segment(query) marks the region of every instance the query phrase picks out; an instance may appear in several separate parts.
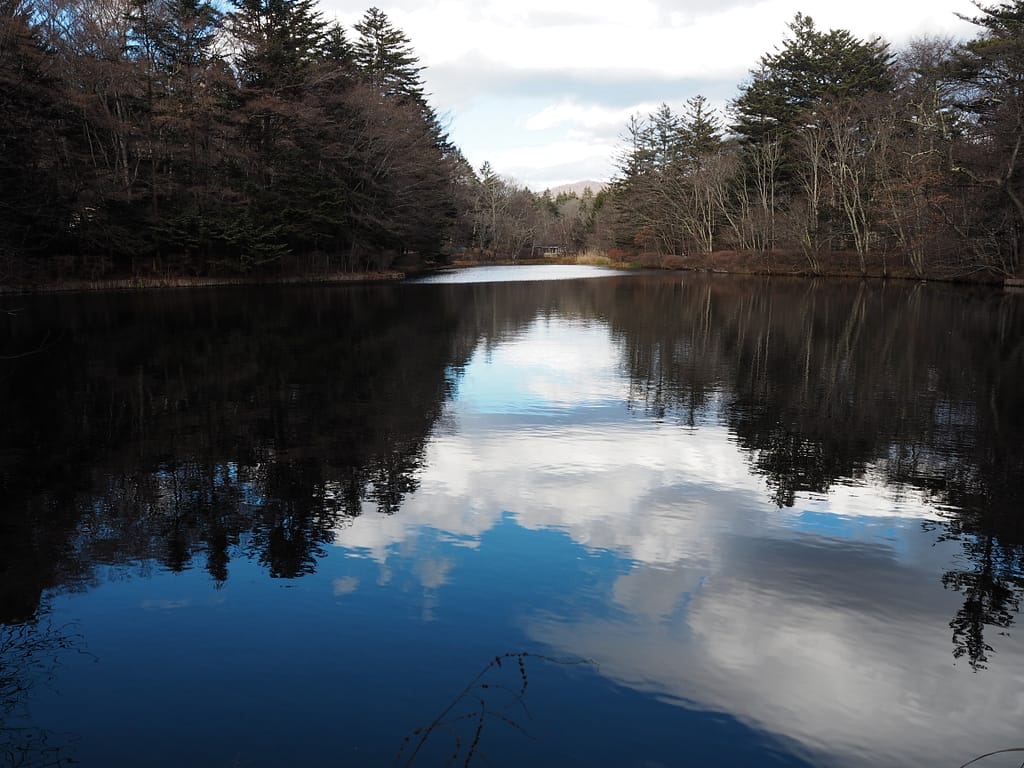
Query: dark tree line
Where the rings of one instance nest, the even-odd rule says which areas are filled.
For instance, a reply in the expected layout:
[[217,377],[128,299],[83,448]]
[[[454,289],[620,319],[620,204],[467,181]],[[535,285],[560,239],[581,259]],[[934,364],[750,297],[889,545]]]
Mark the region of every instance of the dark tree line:
[[350,31],[324,20],[310,0],[233,0],[226,8],[201,0],[2,0],[0,10],[0,279],[138,273],[202,274],[262,270],[365,270],[385,268],[396,258],[434,258],[448,248],[461,180],[476,180],[427,101],[419,64],[407,38],[375,7]]
[[797,14],[782,45],[762,57],[731,106],[728,126],[698,95],[679,113],[667,106],[630,122],[614,188],[607,245],[665,255],[698,255],[721,251],[744,251],[769,270],[785,258],[813,273],[835,271],[838,265],[862,273],[958,276],[982,273],[992,276],[1020,275],[1024,262],[1024,1],[978,6],[976,38],[959,45],[940,39],[920,39],[895,54],[882,39],[862,40],[843,30],[820,31],[809,17]]

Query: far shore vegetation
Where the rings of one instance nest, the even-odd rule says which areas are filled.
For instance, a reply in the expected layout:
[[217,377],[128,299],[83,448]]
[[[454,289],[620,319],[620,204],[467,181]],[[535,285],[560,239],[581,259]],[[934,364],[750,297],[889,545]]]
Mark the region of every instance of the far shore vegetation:
[[0,0],[0,290],[193,285],[387,278],[452,264],[550,262],[771,274],[847,275],[994,282],[1024,277],[1024,0],[977,6],[972,40],[918,38],[897,51],[882,38],[861,39],[846,30],[821,30],[810,17],[797,13],[784,39],[760,59],[723,115],[700,96],[629,119],[612,180],[605,188],[555,193],[528,189],[486,164],[475,170],[451,141],[428,99],[423,69],[408,38],[376,7],[350,29],[326,20],[311,0],[41,0]]

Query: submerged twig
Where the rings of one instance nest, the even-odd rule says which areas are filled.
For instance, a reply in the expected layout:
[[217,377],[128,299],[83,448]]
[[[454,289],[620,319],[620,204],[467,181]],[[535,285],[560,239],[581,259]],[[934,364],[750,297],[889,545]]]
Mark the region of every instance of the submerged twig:
[[59,336],[51,341],[50,334],[48,331],[45,337],[44,337],[39,346],[35,349],[12,355],[0,355],[0,360],[5,361],[15,360],[33,355],[42,352],[50,346],[51,346],[59,340]]
[[[532,658],[559,665],[594,665],[593,660],[581,659],[569,660],[550,657],[540,654],[525,652],[508,652],[491,659],[448,704],[429,725],[416,729],[406,736],[396,756],[396,763],[401,760],[414,737],[418,737],[411,752],[402,764],[406,768],[410,767],[431,736],[441,728],[449,729],[453,723],[466,720],[475,720],[476,726],[463,763],[464,768],[468,767],[474,756],[478,755],[481,737],[486,720],[492,718],[502,721],[529,738],[531,734],[518,722],[502,712],[514,703],[521,707],[526,717],[530,719],[530,713],[523,699],[527,690],[528,680],[525,659]],[[503,661],[515,659],[520,680],[518,690],[503,683],[488,683],[484,679],[490,671],[502,668]],[[513,699],[503,708],[488,707],[487,696],[493,691],[501,691]],[[470,712],[451,717],[453,710],[471,697],[477,700],[479,707]],[[464,743],[454,731],[455,748],[449,759],[449,764],[457,763]]]
[[[979,756],[959,766],[959,768],[965,768],[982,760],[995,755],[1017,752],[1024,752],[1024,747],[1013,747],[993,751]],[[1022,763],[1022,768],[1024,768],[1024,763]]]

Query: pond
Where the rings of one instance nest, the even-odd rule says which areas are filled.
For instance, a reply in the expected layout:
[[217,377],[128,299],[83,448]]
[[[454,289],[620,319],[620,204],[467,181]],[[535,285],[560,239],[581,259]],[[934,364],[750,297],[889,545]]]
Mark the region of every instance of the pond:
[[[926,284],[600,272],[600,279],[547,280],[549,267],[521,267],[515,281],[486,282],[477,272],[396,285],[274,287],[3,298],[0,315],[0,692],[0,764],[111,766],[749,766],[951,766],[1024,741],[1024,633],[1017,631],[1024,576],[1024,297],[995,290]],[[976,765],[1019,766],[1023,756],[1008,753]]]

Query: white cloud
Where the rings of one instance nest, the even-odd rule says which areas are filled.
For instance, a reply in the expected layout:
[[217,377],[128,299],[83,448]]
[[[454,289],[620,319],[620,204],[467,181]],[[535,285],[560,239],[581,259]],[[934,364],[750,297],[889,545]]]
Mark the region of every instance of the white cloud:
[[[955,11],[970,16],[977,12],[969,0],[913,0],[901,3],[867,0],[857,3],[836,3],[829,0],[688,0],[684,3],[657,0],[623,3],[613,0],[524,0],[517,2],[450,0],[398,0],[383,9],[408,36],[427,69],[425,77],[440,112],[453,115],[452,132],[476,167],[489,159],[498,171],[537,188],[609,173],[612,148],[595,145],[573,131],[590,118],[602,121],[622,112],[624,101],[617,84],[645,91],[625,100],[625,104],[679,102],[699,92],[716,100],[728,99],[761,55],[780,43],[797,10],[813,17],[821,28],[846,28],[863,37],[879,34],[899,45],[918,34],[972,35],[972,28],[955,17]],[[322,4],[324,12],[351,26],[366,8],[350,0],[331,0]],[[552,132],[543,146],[516,140],[514,129],[521,131],[532,122]],[[545,100],[540,106],[523,103],[511,121],[501,100],[512,97],[524,101]],[[605,151],[604,163],[597,161],[598,151]]]
[[605,181],[611,178],[614,170],[613,163],[617,145],[611,141],[591,138],[583,140],[563,138],[540,146],[519,146],[496,150],[489,155],[491,164],[538,192],[558,185],[586,179]]
[[[611,128],[620,131],[632,115],[637,113],[646,114],[655,110],[659,106],[655,103],[641,103],[624,108],[610,107],[598,104],[581,104],[570,98],[548,106],[527,118],[523,126],[528,130],[533,131],[546,130],[564,125],[577,126],[588,129]],[[588,132],[580,131],[576,136],[585,136]]]

